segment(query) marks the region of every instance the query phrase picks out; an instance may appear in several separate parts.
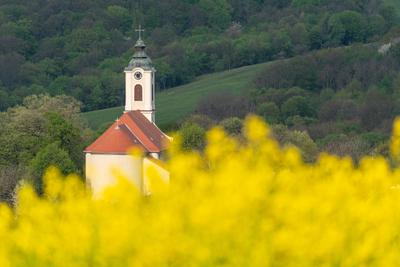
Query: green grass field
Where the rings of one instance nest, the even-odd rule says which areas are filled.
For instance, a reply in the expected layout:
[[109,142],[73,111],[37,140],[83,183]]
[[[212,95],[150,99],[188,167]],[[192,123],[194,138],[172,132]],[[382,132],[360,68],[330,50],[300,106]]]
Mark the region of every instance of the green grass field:
[[[252,86],[252,81],[257,74],[267,63],[253,65],[213,74],[205,75],[198,77],[194,82],[164,91],[156,95],[156,123],[162,127],[175,122],[183,118],[193,112],[199,102],[205,97],[211,93],[225,91],[229,91],[235,93],[240,93],[250,89]],[[87,119],[91,128],[96,129],[105,124],[110,123],[122,114],[123,107],[112,108],[83,113],[82,116]]]

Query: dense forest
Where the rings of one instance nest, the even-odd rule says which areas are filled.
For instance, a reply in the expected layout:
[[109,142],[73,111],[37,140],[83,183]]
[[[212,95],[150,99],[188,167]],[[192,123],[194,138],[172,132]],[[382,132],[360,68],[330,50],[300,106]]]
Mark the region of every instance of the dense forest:
[[15,189],[22,180],[30,180],[39,193],[43,190],[41,178],[46,167],[55,164],[65,173],[82,173],[84,147],[102,131],[93,132],[81,118],[80,112],[122,105],[124,97],[123,70],[132,55],[136,36],[135,28],[140,24],[146,27],[145,40],[157,70],[157,90],[163,90],[192,81],[196,76],[262,62],[269,62],[250,84],[246,94],[236,95],[228,93],[207,96],[199,103],[195,115],[170,127],[181,131],[184,149],[201,149],[205,146],[205,131],[215,125],[221,126],[230,134],[242,139],[243,118],[249,113],[257,113],[271,124],[273,135],[282,145],[293,144],[300,148],[306,161],[313,162],[320,151],[327,151],[341,155],[351,155],[355,160],[366,154],[386,154],[391,121],[400,111],[400,44],[394,44],[383,52],[378,48],[400,36],[400,22],[394,9],[382,0],[174,0],[169,1],[83,0],[66,1],[56,0],[3,0],[0,5],[0,112],[0,199],[12,202]]
[[[380,53],[378,47],[361,45],[323,50],[314,53],[285,60],[276,61],[269,64],[255,77],[253,89],[246,94],[237,96],[226,92],[209,96],[197,106],[197,115],[188,118],[181,128],[188,141],[188,147],[200,148],[205,145],[200,133],[216,124],[223,126],[227,131],[235,135],[241,135],[242,119],[249,113],[255,113],[261,116],[272,125],[276,138],[285,144],[294,144],[303,150],[305,158],[312,161],[320,150],[343,156],[350,155],[356,160],[367,154],[372,155],[388,155],[388,143],[393,119],[400,114],[400,45],[396,44],[386,53]],[[195,132],[197,135],[196,142],[192,142]]]
[[86,111],[121,105],[123,98],[123,69],[133,52],[133,45],[136,40],[135,27],[141,24],[146,26],[145,40],[158,71],[157,88],[161,90],[188,82],[198,75],[256,63],[290,57],[323,48],[377,41],[398,23],[395,11],[381,0],[229,0],[177,0],[165,1],[145,0],[141,1],[111,0],[48,1],[42,0],[2,0],[0,7],[0,110],[22,103],[23,98],[33,94],[48,93],[53,96],[64,94],[72,96],[83,103],[82,110]]

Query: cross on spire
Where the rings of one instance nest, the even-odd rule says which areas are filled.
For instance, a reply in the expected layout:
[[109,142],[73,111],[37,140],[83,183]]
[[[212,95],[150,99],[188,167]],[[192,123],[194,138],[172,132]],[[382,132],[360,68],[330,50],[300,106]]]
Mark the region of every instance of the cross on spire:
[[140,40],[142,36],[142,32],[143,32],[146,30],[141,28],[143,27],[140,25],[139,24],[139,28],[134,31],[139,32],[139,38]]

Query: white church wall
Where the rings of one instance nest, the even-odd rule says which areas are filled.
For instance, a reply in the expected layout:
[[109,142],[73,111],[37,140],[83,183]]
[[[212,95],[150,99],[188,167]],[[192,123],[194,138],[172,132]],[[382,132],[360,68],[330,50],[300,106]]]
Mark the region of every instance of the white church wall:
[[166,168],[160,161],[156,159],[152,159],[151,157],[145,157],[143,161],[144,176],[143,183],[143,189],[144,194],[148,195],[151,194],[151,188],[150,184],[151,178],[150,176],[155,174],[157,178],[161,179],[164,183],[168,184],[170,180],[170,174],[168,170]]
[[117,182],[116,174],[120,174],[127,179],[132,182],[142,191],[143,189],[142,175],[143,169],[143,162],[142,158],[129,155],[119,155],[97,154],[86,153],[86,179],[94,194],[95,195],[99,195],[106,187],[113,185]]
[[133,110],[133,105],[132,107],[133,101],[132,102],[133,98],[133,72],[131,71],[125,71],[126,75],[125,76],[125,111],[128,111]]

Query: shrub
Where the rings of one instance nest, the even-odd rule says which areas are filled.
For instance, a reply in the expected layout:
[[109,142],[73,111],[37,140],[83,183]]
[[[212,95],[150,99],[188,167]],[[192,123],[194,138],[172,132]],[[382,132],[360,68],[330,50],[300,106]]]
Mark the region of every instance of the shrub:
[[242,132],[243,124],[243,120],[240,119],[236,117],[231,117],[233,118],[228,118],[222,121],[221,122],[220,124],[226,132],[227,133],[231,135],[240,135]]
[[200,126],[194,123],[187,123],[183,124],[179,131],[180,134],[182,138],[182,145],[183,149],[188,150],[200,150],[204,147],[205,143],[205,130]]

